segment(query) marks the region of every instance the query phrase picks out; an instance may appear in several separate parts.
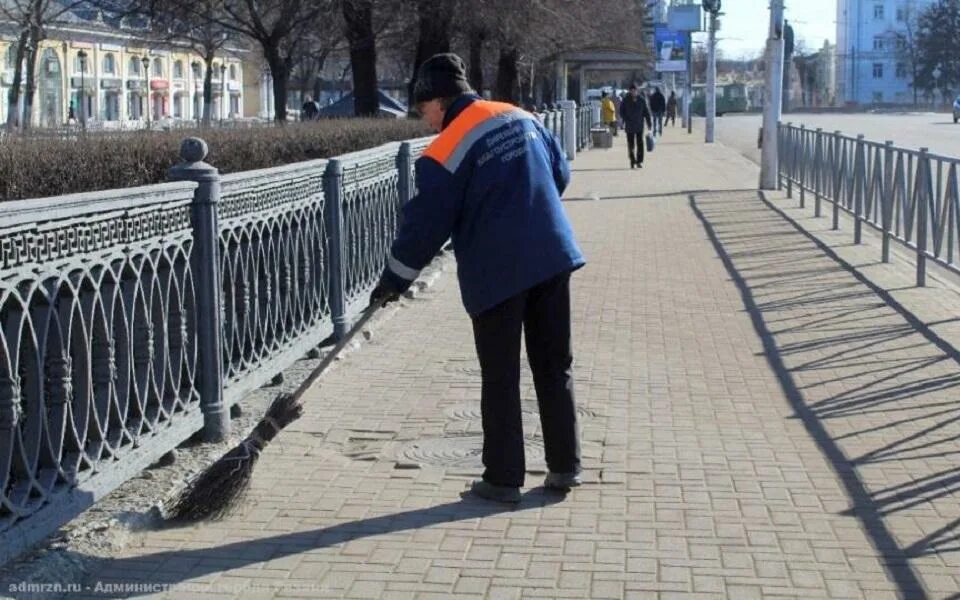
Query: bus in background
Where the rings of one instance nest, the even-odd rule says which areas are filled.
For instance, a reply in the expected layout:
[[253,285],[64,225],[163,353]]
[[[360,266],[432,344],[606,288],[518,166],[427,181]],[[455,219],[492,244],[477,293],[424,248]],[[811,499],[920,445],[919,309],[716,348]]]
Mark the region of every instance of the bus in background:
[[[731,83],[716,86],[716,113],[719,117],[727,113],[746,112],[748,108],[746,85],[741,83]],[[691,108],[694,115],[701,116],[706,116],[706,97],[705,84],[694,84]]]

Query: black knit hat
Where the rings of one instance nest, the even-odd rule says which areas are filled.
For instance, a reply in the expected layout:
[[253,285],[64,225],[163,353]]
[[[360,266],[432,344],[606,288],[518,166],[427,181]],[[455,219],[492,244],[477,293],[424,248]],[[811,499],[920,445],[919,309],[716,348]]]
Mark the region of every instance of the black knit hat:
[[451,97],[473,91],[466,77],[466,68],[462,59],[454,53],[441,53],[431,57],[422,64],[418,72],[417,81],[414,88],[413,99],[415,104],[439,98]]

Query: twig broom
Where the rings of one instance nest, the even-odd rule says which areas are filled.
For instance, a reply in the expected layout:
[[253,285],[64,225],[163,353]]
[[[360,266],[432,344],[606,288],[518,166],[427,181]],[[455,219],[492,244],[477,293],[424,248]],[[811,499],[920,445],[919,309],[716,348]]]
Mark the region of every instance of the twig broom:
[[262,451],[276,436],[281,430],[301,416],[303,412],[302,395],[306,392],[346,345],[377,311],[378,306],[372,306],[348,333],[298,387],[293,393],[280,393],[273,401],[264,416],[245,439],[197,476],[191,480],[166,513],[165,520],[172,523],[182,523],[223,518],[249,488],[255,465]]

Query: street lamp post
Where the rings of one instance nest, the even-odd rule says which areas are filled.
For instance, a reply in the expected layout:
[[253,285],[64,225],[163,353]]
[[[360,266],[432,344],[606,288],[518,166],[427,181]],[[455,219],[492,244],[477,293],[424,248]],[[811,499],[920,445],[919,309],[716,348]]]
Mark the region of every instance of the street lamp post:
[[85,131],[86,129],[86,116],[87,116],[85,80],[85,70],[87,54],[82,48],[77,54],[80,64],[81,85],[78,100],[80,115],[81,128]]
[[709,20],[708,32],[705,112],[706,116],[705,131],[705,143],[714,143],[715,137],[716,102],[716,47],[717,43],[716,34],[718,27],[718,15],[720,14],[721,0],[703,0],[703,8],[707,11]]
[[783,94],[783,79],[785,46],[784,25],[784,0],[773,0],[770,7],[770,25],[767,46],[767,75],[766,100],[763,121],[760,188],[764,190],[776,190],[779,173],[778,140]]
[[225,62],[220,64],[221,78],[221,127],[223,126],[226,110],[227,88],[225,77],[225,75],[227,68]]
[[145,103],[146,111],[146,121],[148,131],[151,127],[151,118],[150,114],[151,108],[150,104],[151,102],[149,80],[149,58],[145,55],[141,60],[144,70],[144,95],[146,99]]

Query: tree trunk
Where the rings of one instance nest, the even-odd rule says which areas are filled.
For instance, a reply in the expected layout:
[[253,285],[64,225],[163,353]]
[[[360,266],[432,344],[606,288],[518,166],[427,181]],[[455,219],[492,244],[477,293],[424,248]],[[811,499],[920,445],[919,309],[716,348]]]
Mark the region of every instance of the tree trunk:
[[204,57],[204,65],[205,71],[203,85],[203,102],[202,119],[201,128],[210,128],[212,121],[213,95],[212,83],[213,65],[213,61],[215,54],[211,52]]
[[418,0],[418,10],[419,36],[413,68],[413,73],[408,86],[408,104],[412,113],[414,101],[414,90],[416,83],[419,69],[423,62],[432,56],[439,53],[445,53],[450,51],[450,28],[453,14],[451,2],[437,2],[433,0]]
[[274,101],[274,120],[282,124],[287,121],[287,108],[288,84],[290,69],[289,63],[281,56],[279,48],[276,44],[269,41],[261,41],[261,45],[272,77]]
[[343,0],[343,12],[346,23],[346,34],[350,50],[350,60],[353,77],[355,116],[377,116],[379,109],[379,101],[377,91],[376,49],[372,18],[372,0]]
[[[30,50],[27,55],[26,76],[22,128],[24,131],[30,129],[32,125],[33,107],[34,100],[36,93],[36,65],[39,52],[39,45],[40,39],[35,34],[31,36],[32,41]],[[81,104],[85,101],[84,90],[80,91]]]
[[477,27],[471,28],[469,39],[469,72],[468,77],[472,87],[478,93],[482,95],[484,88],[483,55],[483,47],[486,40],[486,33],[483,28]]
[[504,102],[508,102],[516,104],[516,93],[518,78],[518,68],[517,63],[519,55],[517,48],[506,48],[500,50],[497,75],[495,95],[496,99]]
[[15,56],[15,63],[12,83],[8,93],[8,102],[7,129],[11,132],[17,128],[20,122],[21,111],[20,108],[20,88],[22,84],[22,66],[24,61],[29,32],[25,29],[21,33],[17,41]]

